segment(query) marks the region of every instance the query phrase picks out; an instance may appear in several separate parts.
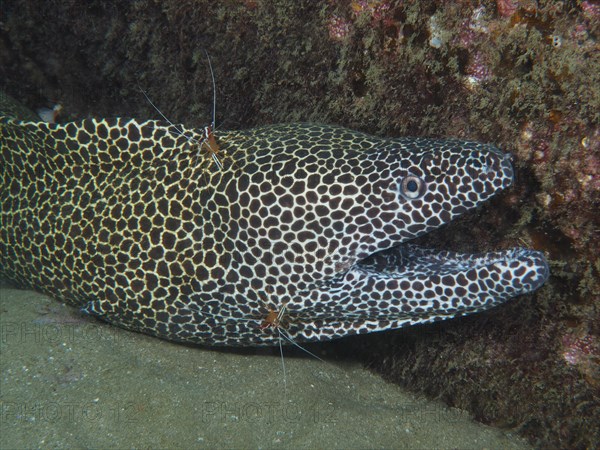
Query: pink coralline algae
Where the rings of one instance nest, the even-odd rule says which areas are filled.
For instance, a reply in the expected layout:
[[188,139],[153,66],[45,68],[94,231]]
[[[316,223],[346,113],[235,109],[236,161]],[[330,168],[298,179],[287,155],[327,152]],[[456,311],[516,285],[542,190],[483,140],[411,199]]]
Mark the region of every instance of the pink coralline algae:
[[350,8],[351,18],[347,19],[339,15],[334,14],[329,17],[327,26],[329,36],[332,40],[343,41],[351,34],[353,24],[360,16],[367,15],[375,22],[380,21],[386,22],[386,15],[391,8],[388,1],[380,0],[355,0],[350,3]]
[[515,14],[519,6],[519,0],[498,0],[496,3],[498,14],[502,17],[510,17]]
[[597,41],[593,37],[594,33],[592,30],[600,20],[600,4],[586,1],[585,1],[580,4],[583,13],[576,24],[569,30],[568,35],[579,48],[585,51],[597,51],[598,47]]
[[600,384],[600,341],[597,336],[592,335],[578,336],[571,334],[565,334],[562,339],[563,351],[562,356],[566,363],[571,366],[575,366],[583,376],[587,382],[595,386]]
[[479,49],[480,44],[490,38],[490,32],[487,21],[484,19],[488,14],[484,6],[475,9],[469,18],[463,22],[460,31],[453,41],[455,45],[468,51],[469,55],[469,60],[465,70],[465,80],[468,88],[473,88],[484,82],[493,78],[493,69],[485,53]]
[[472,86],[477,85],[483,82],[490,80],[493,76],[493,72],[486,60],[484,54],[480,52],[474,52],[471,56],[469,63],[465,70],[467,77],[467,82]]
[[390,6],[389,2],[381,0],[356,0],[351,3],[351,7],[354,14],[358,16],[360,14],[365,13],[371,15],[372,19],[376,21],[384,19],[386,14],[390,10]]
[[345,39],[349,36],[351,27],[351,22],[348,20],[336,15],[333,15],[329,17],[327,26],[330,39],[341,41]]
[[600,18],[600,4],[597,2],[587,1],[583,1],[580,5],[586,19],[591,20],[596,20]]
[[486,9],[482,6],[475,9],[471,15],[470,18],[462,22],[458,35],[454,43],[460,47],[467,49],[471,49],[488,38],[489,30],[486,22],[484,18],[487,14]]
[[569,334],[562,337],[562,343],[564,347],[563,357],[568,364],[573,365],[579,364],[583,358],[586,358],[595,352],[597,353],[598,349],[597,340],[593,337],[589,335],[582,337],[578,337]]

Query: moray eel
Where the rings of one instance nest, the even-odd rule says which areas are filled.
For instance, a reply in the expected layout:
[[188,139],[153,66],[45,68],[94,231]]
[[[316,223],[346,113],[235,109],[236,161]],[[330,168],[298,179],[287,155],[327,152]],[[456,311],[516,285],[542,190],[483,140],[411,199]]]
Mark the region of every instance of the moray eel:
[[473,142],[411,138],[380,138],[339,127],[310,124],[275,125],[243,131],[219,131],[212,154],[206,150],[203,131],[163,122],[126,119],[87,119],[62,125],[18,119],[10,112],[0,118],[2,171],[0,178],[2,210],[0,275],[18,285],[42,291],[112,324],[175,341],[215,345],[273,345],[282,342],[319,341],[425,323],[481,311],[540,287],[548,277],[548,266],[541,252],[517,249],[474,255],[424,249],[407,242],[444,225],[511,185],[514,173],[508,156],[492,146]]

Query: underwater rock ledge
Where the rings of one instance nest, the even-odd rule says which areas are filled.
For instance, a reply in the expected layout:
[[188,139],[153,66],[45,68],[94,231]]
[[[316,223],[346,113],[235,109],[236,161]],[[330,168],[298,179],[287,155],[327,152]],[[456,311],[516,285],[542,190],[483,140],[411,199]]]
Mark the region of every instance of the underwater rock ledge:
[[315,7],[315,2],[275,1],[202,2],[198,1],[117,1],[79,6],[61,1],[46,9],[31,0],[4,1],[0,34],[1,76],[9,93],[32,107],[64,106],[59,120],[98,116],[157,117],[139,91],[140,86],[172,121],[201,126],[211,123],[212,89],[203,49],[210,53],[217,81],[217,125],[232,128],[302,120],[334,123],[384,136],[444,136],[492,142],[515,155],[516,187],[481,211],[480,217],[469,217],[425,240],[432,246],[457,250],[510,247],[520,241],[549,255],[552,277],[544,290],[488,313],[438,325],[335,343],[340,352],[349,347],[387,377],[471,411],[480,421],[517,429],[539,447],[595,447],[600,441],[599,421],[600,300],[599,205],[600,134],[597,113],[600,109],[599,12],[597,2],[551,3],[538,6],[531,2],[493,2],[480,6],[442,2],[330,1]]

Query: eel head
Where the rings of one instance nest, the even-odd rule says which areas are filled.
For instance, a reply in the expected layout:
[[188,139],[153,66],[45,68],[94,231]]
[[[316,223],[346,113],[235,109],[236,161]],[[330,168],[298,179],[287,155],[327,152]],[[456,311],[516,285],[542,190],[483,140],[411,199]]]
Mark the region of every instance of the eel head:
[[[488,309],[513,297],[533,291],[542,285],[550,274],[543,253],[519,248],[473,255],[420,248],[407,242],[446,224],[512,185],[514,174],[509,155],[490,145],[454,140],[406,139],[381,139],[339,128],[308,126],[299,130],[281,132],[296,145],[283,150],[270,149],[283,164],[274,171],[278,174],[269,187],[277,194],[272,198],[259,192],[258,197],[276,205],[269,210],[277,217],[278,232],[262,233],[270,237],[259,264],[266,274],[276,273],[281,277],[266,275],[266,284],[281,287],[276,293],[280,305],[269,309],[273,313],[279,311],[278,320],[266,321],[263,333],[246,335],[251,344],[273,343],[282,334],[294,342],[332,339],[348,335],[399,328],[404,326],[432,322]],[[240,230],[241,240],[253,248],[260,239],[260,230],[251,227]],[[262,298],[270,297],[267,289]],[[254,307],[260,308],[260,298]]]

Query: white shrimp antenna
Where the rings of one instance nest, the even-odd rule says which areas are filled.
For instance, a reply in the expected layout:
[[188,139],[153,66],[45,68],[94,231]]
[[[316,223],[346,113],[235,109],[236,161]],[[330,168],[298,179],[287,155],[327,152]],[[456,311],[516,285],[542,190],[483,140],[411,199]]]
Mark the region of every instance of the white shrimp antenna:
[[204,50],[208,63],[210,71],[212,81],[213,93],[213,101],[212,120],[211,127],[214,131],[215,128],[216,112],[216,84],[213,70],[209,54],[208,54],[207,50]]

